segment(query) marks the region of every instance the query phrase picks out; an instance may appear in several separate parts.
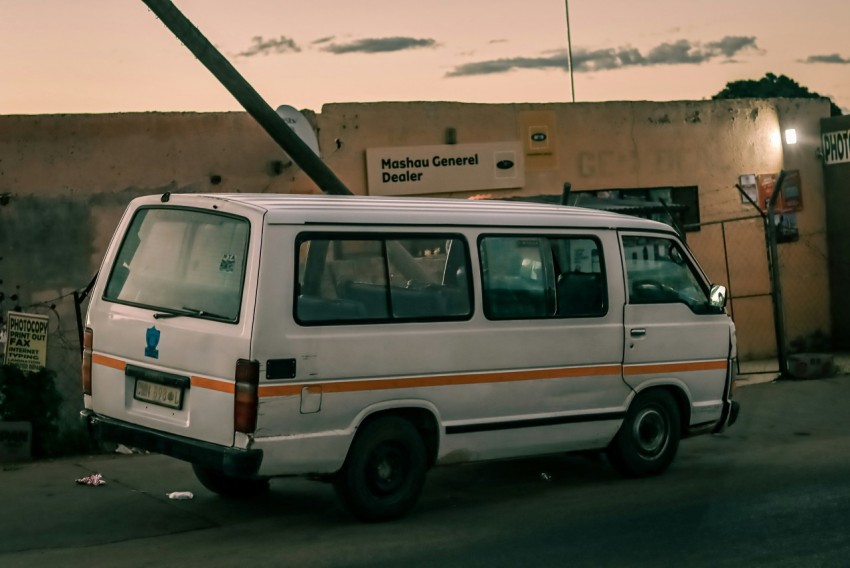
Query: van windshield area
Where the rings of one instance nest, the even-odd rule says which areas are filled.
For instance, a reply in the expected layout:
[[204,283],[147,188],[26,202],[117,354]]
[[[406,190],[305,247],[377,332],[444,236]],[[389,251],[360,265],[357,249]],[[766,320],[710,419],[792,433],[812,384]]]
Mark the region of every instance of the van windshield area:
[[170,208],[145,208],[136,213],[125,236],[109,277],[104,296],[105,300],[157,310],[159,317],[172,316],[185,316],[233,322],[238,320],[241,303],[249,229],[249,222],[245,219],[222,214],[188,209]]

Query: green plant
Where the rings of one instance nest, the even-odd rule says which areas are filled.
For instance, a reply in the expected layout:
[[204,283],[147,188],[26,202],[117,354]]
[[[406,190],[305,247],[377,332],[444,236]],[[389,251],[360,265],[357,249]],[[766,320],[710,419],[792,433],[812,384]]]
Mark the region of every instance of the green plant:
[[0,368],[0,419],[7,421],[24,421],[32,423],[32,456],[36,458],[47,457],[58,433],[57,420],[61,401],[61,397],[55,385],[55,372],[45,368],[32,372],[25,372],[11,365],[5,365]]

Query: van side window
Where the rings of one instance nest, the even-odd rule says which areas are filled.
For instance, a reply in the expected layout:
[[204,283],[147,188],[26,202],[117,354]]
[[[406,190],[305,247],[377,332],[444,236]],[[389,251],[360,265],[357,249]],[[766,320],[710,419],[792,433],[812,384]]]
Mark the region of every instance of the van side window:
[[432,235],[394,235],[389,237],[317,235],[302,235],[298,243],[298,287],[295,308],[296,321],[303,324],[463,319],[471,315],[472,300],[468,276],[469,256],[465,241],[456,236]]
[[708,294],[705,285],[679,244],[671,239],[659,237],[637,236],[623,236],[622,240],[627,274],[629,303],[636,304],[684,303],[697,313],[708,313],[709,308]]
[[515,319],[604,316],[607,311],[607,286],[602,268],[601,250],[597,240],[586,237],[489,236],[480,239],[479,250],[481,260],[484,312],[488,319]]

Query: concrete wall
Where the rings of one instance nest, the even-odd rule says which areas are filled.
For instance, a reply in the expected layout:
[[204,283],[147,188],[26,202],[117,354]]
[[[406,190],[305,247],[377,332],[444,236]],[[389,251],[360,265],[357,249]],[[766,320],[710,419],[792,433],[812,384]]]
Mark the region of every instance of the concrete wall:
[[[544,123],[550,127],[551,152],[545,155],[525,154],[525,184],[519,188],[484,192],[495,196],[558,194],[565,180],[572,183],[574,191],[614,188],[698,186],[702,223],[710,223],[754,214],[753,208],[743,202],[734,186],[740,174],[778,172],[781,168],[801,170],[805,207],[798,215],[800,242],[779,245],[793,268],[782,273],[794,336],[829,333],[830,327],[822,168],[808,135],[817,136],[819,120],[829,114],[828,102],[808,100],[744,100],[658,103],[538,104],[387,103],[326,105],[320,114],[304,113],[317,130],[323,159],[356,194],[368,193],[365,154],[367,148],[445,144],[451,128],[458,144],[524,141],[530,124]],[[80,406],[78,344],[72,292],[84,288],[96,271],[113,230],[127,202],[136,195],[166,192],[315,192],[319,191],[246,113],[145,113],[108,115],[0,116],[0,302],[0,313],[15,309],[51,315],[48,367],[59,370],[69,422]],[[731,285],[743,357],[769,356],[774,350],[765,256],[760,221],[747,220],[727,225],[708,224],[687,239],[713,280]],[[802,142],[791,149],[777,141],[781,127],[796,126]],[[440,195],[466,198],[482,191],[470,191]]]
[[[687,234],[689,243],[712,280],[729,286],[733,296],[730,307],[739,330],[739,345],[743,358],[771,357],[775,352],[769,273],[761,218],[719,225],[720,221],[758,215],[757,210],[742,200],[735,186],[741,174],[778,173],[782,168],[801,171],[804,207],[797,215],[800,241],[780,245],[788,336],[796,344],[809,343],[812,337],[829,336],[830,324],[823,177],[816,151],[820,119],[830,114],[827,101],[775,99],[657,103],[643,102],[496,105],[445,103],[326,104],[319,117],[320,143],[328,162],[356,194],[369,193],[364,155],[368,148],[445,144],[447,129],[454,129],[457,144],[523,140],[529,123],[551,123],[555,135],[552,155],[525,155],[525,185],[518,189],[486,191],[491,197],[560,193],[564,181],[572,183],[573,191],[626,188],[698,186],[702,231]],[[799,140],[793,147],[783,143],[779,134],[791,126],[797,129]],[[471,191],[438,195],[465,198],[483,192]]]
[[171,192],[270,192],[315,191],[313,185],[296,166],[274,169],[274,162],[288,163],[288,158],[251,117],[244,113],[148,113],[109,115],[0,116],[0,314],[4,322],[8,310],[50,315],[47,364],[59,373],[59,387],[67,402],[63,409],[63,422],[73,429],[81,405],[79,345],[73,291],[83,289],[97,271],[113,231],[129,200],[143,194]]

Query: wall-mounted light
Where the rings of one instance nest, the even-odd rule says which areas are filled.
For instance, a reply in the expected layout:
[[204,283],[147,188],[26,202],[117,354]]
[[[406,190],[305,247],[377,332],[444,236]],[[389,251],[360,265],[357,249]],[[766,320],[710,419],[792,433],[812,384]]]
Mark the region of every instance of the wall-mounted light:
[[796,129],[791,128],[784,131],[784,135],[786,144],[792,145],[797,143],[797,138]]

